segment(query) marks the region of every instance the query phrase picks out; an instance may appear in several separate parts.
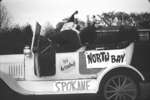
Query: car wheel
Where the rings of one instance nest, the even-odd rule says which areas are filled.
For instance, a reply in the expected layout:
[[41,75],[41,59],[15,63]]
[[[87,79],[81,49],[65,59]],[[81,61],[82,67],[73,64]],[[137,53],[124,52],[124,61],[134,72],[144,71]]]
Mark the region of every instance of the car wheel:
[[112,73],[108,75],[105,78],[102,82],[101,88],[101,92],[100,94],[103,99],[104,100],[137,100],[139,97],[139,86],[138,82],[133,75],[130,74],[126,72],[127,73],[122,72],[118,72],[116,73]]

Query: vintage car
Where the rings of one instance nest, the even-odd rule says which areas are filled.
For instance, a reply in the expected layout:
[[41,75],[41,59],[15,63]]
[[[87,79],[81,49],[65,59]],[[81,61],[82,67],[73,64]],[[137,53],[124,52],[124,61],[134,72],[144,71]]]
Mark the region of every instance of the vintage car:
[[[115,100],[135,100],[139,97],[140,93],[139,83],[144,81],[144,76],[135,67],[130,65],[132,59],[132,55],[134,51],[134,41],[130,41],[124,40],[117,43],[110,43],[90,45],[81,46],[78,50],[73,51],[69,52],[56,52],[54,43],[50,40],[45,40],[48,41],[48,46],[45,42],[44,44],[47,45],[44,49],[40,50],[40,33],[41,27],[37,22],[36,26],[36,30],[33,36],[31,48],[30,46],[25,46],[23,54],[18,54],[0,55],[0,76],[1,80],[5,82],[7,86],[16,92],[25,95],[34,95],[67,94],[94,94],[99,93],[97,94],[101,96],[102,100],[114,100],[114,98],[118,98]],[[98,30],[97,33],[101,33]]]

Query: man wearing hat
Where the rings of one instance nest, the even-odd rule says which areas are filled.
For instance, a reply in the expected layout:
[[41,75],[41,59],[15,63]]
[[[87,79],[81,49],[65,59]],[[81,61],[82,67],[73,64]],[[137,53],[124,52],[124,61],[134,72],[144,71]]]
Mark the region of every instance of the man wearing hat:
[[62,27],[60,31],[60,33],[57,37],[56,39],[55,37],[55,41],[58,41],[56,42],[60,45],[59,48],[55,51],[62,52],[71,52],[75,51],[81,47],[79,32],[76,28],[77,26],[77,20],[74,18],[75,16],[78,12],[77,10],[76,12],[72,14],[72,15],[68,20]]

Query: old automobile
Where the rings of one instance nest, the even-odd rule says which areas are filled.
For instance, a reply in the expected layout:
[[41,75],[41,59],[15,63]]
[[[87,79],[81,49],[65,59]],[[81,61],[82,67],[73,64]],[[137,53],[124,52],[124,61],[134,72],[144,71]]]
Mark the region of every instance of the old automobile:
[[[56,48],[59,49],[52,40],[45,40],[44,45],[47,45],[43,48],[41,47],[42,41],[40,34],[41,27],[37,22],[36,29],[33,35],[32,42],[32,46],[25,46],[22,54],[12,54],[0,55],[0,77],[3,82],[10,88],[14,91],[21,94],[26,95],[34,95],[67,94],[94,94],[99,93],[97,94],[101,96],[102,100],[136,100],[139,96],[140,92],[139,83],[144,81],[144,76],[135,67],[130,65],[132,59],[132,55],[134,51],[134,40],[130,39],[129,40],[125,39],[120,39],[118,43],[115,38],[118,37],[118,34],[121,34],[121,31],[117,32],[109,32],[104,34],[102,31],[97,30],[96,33],[102,36],[97,36],[96,40],[100,42],[92,44],[82,44],[78,49],[69,52],[57,51]],[[104,36],[107,34],[113,34],[117,37],[109,36]]]

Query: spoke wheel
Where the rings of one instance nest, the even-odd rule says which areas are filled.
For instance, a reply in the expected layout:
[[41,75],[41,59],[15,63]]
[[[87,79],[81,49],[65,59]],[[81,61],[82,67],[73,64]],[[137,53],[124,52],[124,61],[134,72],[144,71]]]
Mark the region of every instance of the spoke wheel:
[[138,95],[139,95],[138,85],[136,81],[131,77],[129,75],[121,74],[115,74],[117,75],[113,74],[115,75],[110,75],[109,78],[108,77],[106,81],[105,79],[105,83],[103,85],[103,98],[106,100],[137,100]]

